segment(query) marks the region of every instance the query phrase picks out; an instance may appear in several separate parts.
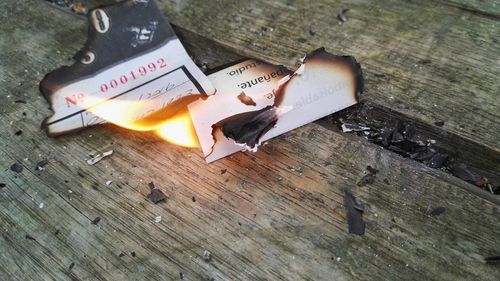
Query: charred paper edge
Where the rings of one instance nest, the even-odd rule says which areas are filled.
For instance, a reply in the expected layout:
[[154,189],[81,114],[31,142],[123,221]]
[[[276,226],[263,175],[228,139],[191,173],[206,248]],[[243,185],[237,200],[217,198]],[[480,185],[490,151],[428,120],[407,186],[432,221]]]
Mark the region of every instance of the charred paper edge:
[[[275,90],[273,90],[274,102],[272,106],[269,106],[268,110],[275,110],[274,121],[272,119],[269,123],[270,126],[265,127],[257,133],[255,145],[249,145],[246,143],[240,143],[232,137],[226,135],[223,131],[222,126],[232,118],[238,115],[229,116],[219,121],[212,125],[212,137],[214,141],[210,153],[206,155],[206,157],[210,156],[214,151],[217,140],[215,133],[216,129],[220,130],[223,136],[234,141],[235,144],[241,146],[245,149],[255,152],[261,144],[261,137],[274,127],[279,120],[279,115],[286,111],[279,107],[284,99],[284,91],[289,83],[296,77],[301,75],[304,72],[307,62],[314,59],[321,59],[329,61],[336,64],[340,63],[347,67],[351,72],[355,87],[353,92],[355,103],[358,103],[361,97],[361,94],[364,88],[364,80],[361,66],[353,56],[340,56],[329,53],[322,47],[311,52],[305,55],[299,68],[294,72],[282,78],[279,82]],[[246,112],[248,114],[252,112],[259,114],[261,113],[262,109]]]

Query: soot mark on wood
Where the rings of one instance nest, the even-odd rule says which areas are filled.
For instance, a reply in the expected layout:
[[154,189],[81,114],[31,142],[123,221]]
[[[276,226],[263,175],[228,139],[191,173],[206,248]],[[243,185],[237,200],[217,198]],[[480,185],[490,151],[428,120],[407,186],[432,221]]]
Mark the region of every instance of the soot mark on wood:
[[10,166],[10,170],[17,173],[21,173],[23,170],[23,166],[18,163],[15,163]]

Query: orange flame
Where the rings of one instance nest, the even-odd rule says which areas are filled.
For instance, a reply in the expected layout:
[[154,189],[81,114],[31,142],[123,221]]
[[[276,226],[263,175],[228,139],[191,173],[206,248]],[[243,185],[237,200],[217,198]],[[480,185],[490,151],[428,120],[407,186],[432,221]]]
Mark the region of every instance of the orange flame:
[[187,109],[185,109],[167,120],[159,127],[155,131],[159,136],[171,143],[182,146],[187,147],[200,147],[200,146],[193,124],[189,113]]
[[109,122],[118,126],[137,131],[153,131],[159,136],[169,142],[184,147],[199,147],[198,139],[189,113],[185,105],[176,107],[173,114],[167,115],[165,111],[157,112],[153,110],[147,111],[153,101],[137,101],[110,100],[103,102],[95,98],[86,100],[87,104],[98,104],[86,109],[95,115]]

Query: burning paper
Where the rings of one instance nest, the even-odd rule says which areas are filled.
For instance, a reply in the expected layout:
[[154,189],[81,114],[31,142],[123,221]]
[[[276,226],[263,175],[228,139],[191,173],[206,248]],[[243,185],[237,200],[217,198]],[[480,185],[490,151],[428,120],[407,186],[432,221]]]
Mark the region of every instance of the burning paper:
[[169,118],[194,100],[214,94],[215,89],[207,78],[196,66],[186,52],[170,26],[153,0],[131,0],[115,5],[97,8],[89,12],[88,17],[90,25],[88,39],[83,49],[76,57],[77,62],[70,66],[66,66],[49,73],[40,84],[40,89],[54,111],[54,115],[46,119],[43,124],[49,135],[56,135],[93,125],[108,122],[131,129],[144,131],[161,130]]
[[88,39],[82,51],[76,55],[76,63],[58,69],[48,74],[40,84],[40,89],[53,108],[54,115],[46,119],[43,125],[52,136],[97,124],[108,122],[133,130],[144,131],[155,131],[163,138],[176,144],[190,147],[201,146],[208,163],[244,149],[255,151],[262,142],[357,103],[362,87],[362,76],[360,66],[353,57],[332,55],[320,49],[307,55],[298,70],[292,72],[282,66],[271,65],[257,60],[246,60],[212,74],[207,78],[192,61],[153,0],[129,0],[112,6],[100,7],[89,12],[88,16],[90,25]]
[[269,139],[343,109],[357,103],[363,84],[361,69],[359,65],[353,57],[337,56],[328,53],[322,48],[306,56],[298,70],[293,74],[281,66],[270,65],[265,63],[252,60],[245,61],[208,76],[217,89],[217,94],[206,100],[199,100],[189,105],[189,111],[203,151],[207,161],[211,162],[236,152],[247,149],[255,151],[258,145]]

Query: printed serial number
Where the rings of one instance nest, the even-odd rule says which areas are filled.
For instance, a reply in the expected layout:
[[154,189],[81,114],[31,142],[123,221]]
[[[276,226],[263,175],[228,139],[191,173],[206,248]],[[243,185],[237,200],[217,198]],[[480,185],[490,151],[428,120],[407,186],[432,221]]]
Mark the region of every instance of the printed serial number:
[[138,67],[137,70],[132,70],[127,74],[122,75],[115,79],[113,79],[107,83],[100,84],[100,93],[106,93],[110,88],[114,89],[121,85],[126,85],[130,81],[136,80],[140,76],[145,76],[158,70],[159,69],[167,67],[167,65],[164,59],[160,58],[155,62],[148,63],[147,65]]

